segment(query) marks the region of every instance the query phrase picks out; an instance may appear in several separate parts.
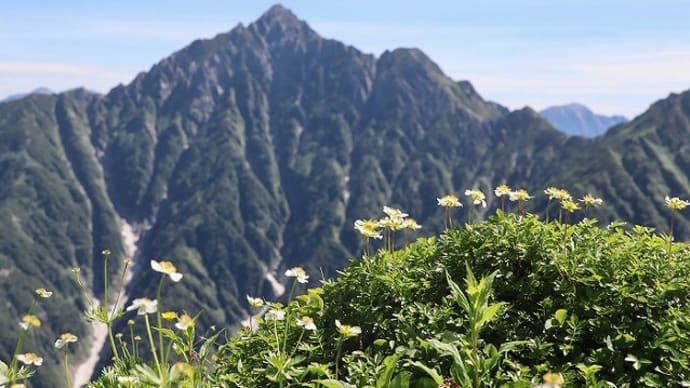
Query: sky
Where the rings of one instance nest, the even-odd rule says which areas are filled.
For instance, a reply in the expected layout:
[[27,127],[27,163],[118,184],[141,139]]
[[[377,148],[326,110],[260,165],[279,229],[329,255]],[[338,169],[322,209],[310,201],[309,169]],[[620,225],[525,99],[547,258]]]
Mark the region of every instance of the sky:
[[[641,1],[603,0],[560,1],[556,0],[396,0],[331,0],[286,0],[281,2],[324,37],[336,39],[375,55],[399,47],[418,47],[455,80],[469,80],[483,97],[515,109],[528,105],[536,109],[573,102],[583,103],[599,113],[633,116],[641,113],[654,101],[690,88],[690,1],[672,0]],[[60,91],[82,86],[103,94],[120,83],[129,83],[137,74],[198,38],[210,38],[241,23],[247,25],[259,17],[276,1],[166,0],[64,0],[58,1],[2,0],[0,16],[0,98],[42,87]]]

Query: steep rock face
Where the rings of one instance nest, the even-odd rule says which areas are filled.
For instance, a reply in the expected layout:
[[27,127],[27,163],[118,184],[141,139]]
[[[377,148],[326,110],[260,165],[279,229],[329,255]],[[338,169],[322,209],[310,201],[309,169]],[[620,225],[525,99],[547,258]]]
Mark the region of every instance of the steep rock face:
[[[59,334],[68,330],[86,339],[87,328],[80,316],[84,308],[77,285],[72,280],[71,267],[82,267],[81,275],[90,284],[103,285],[103,262],[99,251],[108,246],[116,256],[121,257],[123,250],[115,212],[105,193],[103,177],[88,138],[87,105],[98,97],[79,91],[57,96],[35,95],[0,105],[0,187],[0,299],[3,303],[0,325],[3,329],[0,339],[0,359],[9,361],[20,329],[16,322],[26,313],[35,297],[34,290],[42,286],[55,293],[49,300],[40,300],[34,311],[43,322],[41,329],[25,343],[25,348],[44,356],[47,364],[59,365],[58,354],[53,351],[52,343]],[[36,382],[39,386],[49,386],[49,381],[59,381],[58,367],[40,372]],[[121,265],[118,261],[109,270],[111,277]],[[103,290],[96,286],[93,291],[99,296]]]
[[622,115],[607,116],[594,113],[590,109],[583,105],[575,103],[565,105],[549,107],[539,113],[556,128],[569,135],[573,135],[587,137],[595,137],[604,134],[606,130],[616,125],[627,122],[629,120]]
[[[158,278],[148,268],[149,258],[171,259],[185,275],[182,282],[167,286],[162,305],[191,312],[201,311],[204,323],[235,325],[247,314],[245,294],[277,298],[284,290],[280,273],[294,265],[304,265],[312,276],[331,275],[358,251],[360,241],[351,227],[356,218],[375,217],[386,203],[402,207],[424,224],[424,234],[437,230],[443,221],[435,197],[477,186],[487,192],[489,208],[465,207],[459,217],[487,215],[500,205],[489,190],[503,181],[538,192],[548,185],[564,185],[578,195],[591,190],[608,201],[596,214],[603,222],[616,218],[667,227],[669,218],[660,199],[667,193],[689,193],[687,139],[689,109],[687,93],[656,103],[649,112],[595,140],[569,137],[556,130],[529,107],[515,112],[483,99],[468,82],[449,79],[421,50],[396,48],[378,58],[336,41],[322,38],[284,7],[274,6],[256,22],[206,40],[198,40],[143,72],[129,85],[116,87],[103,97],[80,90],[53,96],[33,96],[0,105],[0,215],[0,296],[13,306],[3,327],[12,327],[1,339],[0,356],[6,358],[16,334],[15,322],[34,288],[44,286],[62,294],[48,313],[56,326],[41,338],[46,345],[65,322],[82,334],[86,328],[76,318],[84,303],[70,280],[69,267],[81,265],[89,287],[100,293],[103,249],[110,248],[118,259],[109,272],[114,282],[124,253],[117,223],[118,216],[142,229],[137,270],[129,289],[131,297],[154,294]],[[539,197],[529,205],[528,211],[542,212],[547,203]],[[677,219],[676,231],[688,235],[687,220]]]

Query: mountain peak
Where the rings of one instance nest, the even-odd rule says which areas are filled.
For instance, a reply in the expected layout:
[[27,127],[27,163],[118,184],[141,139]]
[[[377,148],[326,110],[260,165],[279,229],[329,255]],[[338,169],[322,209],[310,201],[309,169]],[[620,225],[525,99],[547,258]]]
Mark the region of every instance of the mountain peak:
[[617,115],[615,116],[608,116],[595,113],[585,105],[578,103],[570,103],[565,105],[548,107],[539,113],[552,125],[556,128],[569,135],[574,135],[588,137],[594,137],[602,134],[609,128],[613,126],[628,121],[625,117]]
[[251,25],[270,42],[277,42],[286,40],[298,40],[305,37],[317,36],[316,32],[311,29],[306,22],[300,19],[290,10],[280,4],[275,4]]
[[265,12],[262,15],[257,21],[269,21],[276,20],[291,21],[289,20],[299,21],[298,17],[290,10],[279,3],[272,6]]

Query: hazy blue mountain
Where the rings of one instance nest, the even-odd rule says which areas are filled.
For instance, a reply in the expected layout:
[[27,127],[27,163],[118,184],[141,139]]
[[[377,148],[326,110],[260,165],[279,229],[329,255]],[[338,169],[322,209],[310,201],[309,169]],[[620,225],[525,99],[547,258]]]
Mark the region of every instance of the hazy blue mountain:
[[565,105],[548,107],[540,112],[540,115],[552,124],[556,128],[569,135],[573,135],[587,137],[595,137],[604,133],[608,128],[621,123],[627,122],[628,119],[620,115],[609,116],[597,114],[593,112],[587,107],[581,104],[575,103]]

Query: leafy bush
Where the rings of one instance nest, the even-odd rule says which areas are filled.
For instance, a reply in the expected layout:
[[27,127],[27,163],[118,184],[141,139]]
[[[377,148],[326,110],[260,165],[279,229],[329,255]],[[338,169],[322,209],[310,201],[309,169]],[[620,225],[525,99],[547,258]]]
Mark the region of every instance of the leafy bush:
[[[690,259],[690,247],[641,226],[626,229],[621,222],[600,228],[592,219],[574,225],[541,222],[536,216],[521,216],[499,212],[486,221],[447,231],[437,238],[421,239],[406,248],[353,261],[337,278],[294,299],[286,307],[271,304],[270,308],[286,312],[282,320],[259,318],[256,332],[246,328],[220,348],[217,380],[234,387],[280,386],[347,387],[449,386],[471,382],[472,386],[531,386],[560,373],[570,386],[654,386],[687,385],[690,380]],[[334,322],[361,327],[360,335],[345,337]],[[303,315],[313,318],[318,330],[308,331],[294,322]],[[470,308],[476,303],[491,311],[478,328],[481,315],[473,317]],[[469,268],[482,280],[474,280]],[[480,288],[484,297],[476,299]]]

